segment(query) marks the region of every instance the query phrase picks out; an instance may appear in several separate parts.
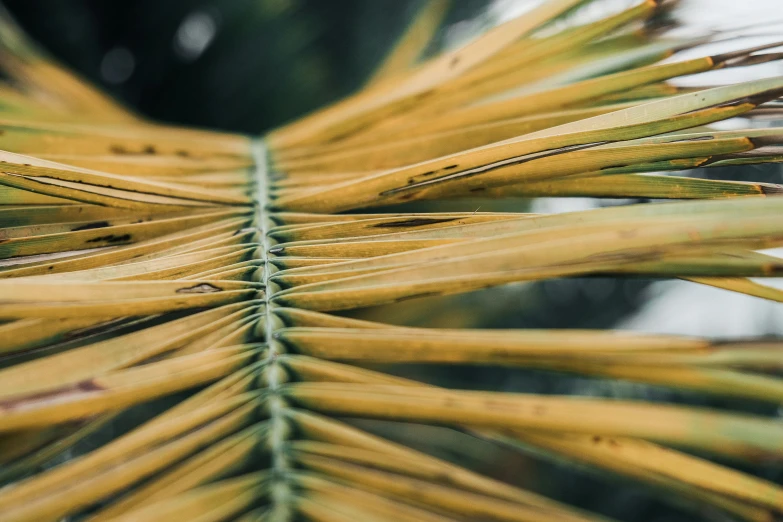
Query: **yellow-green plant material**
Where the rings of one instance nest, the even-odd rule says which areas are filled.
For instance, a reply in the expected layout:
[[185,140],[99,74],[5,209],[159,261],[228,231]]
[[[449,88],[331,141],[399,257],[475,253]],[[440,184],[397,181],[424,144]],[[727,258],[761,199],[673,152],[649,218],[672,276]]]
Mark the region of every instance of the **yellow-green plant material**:
[[[158,125],[129,112],[45,56],[7,19],[0,25],[0,61],[8,77],[0,88],[0,475],[0,518],[5,521],[53,521],[77,514],[90,521],[221,520],[266,521],[596,521],[602,518],[364,431],[341,418],[356,417],[451,427],[509,448],[540,453],[638,481],[687,507],[713,510],[741,520],[769,522],[783,516],[783,488],[722,463],[783,459],[783,426],[779,419],[683,405],[580,397],[445,389],[383,372],[391,365],[500,365],[623,380],[779,404],[783,403],[783,343],[770,340],[717,340],[603,331],[486,330],[455,320],[450,329],[350,318],[334,312],[404,302],[416,311],[417,300],[551,278],[598,275],[678,278],[778,301],[783,293],[756,280],[782,273],[783,261],[758,251],[783,245],[783,189],[775,184],[671,177],[667,171],[782,161],[783,128],[718,131],[710,124],[739,116],[752,120],[776,112],[783,76],[709,88],[682,88],[668,82],[686,75],[777,60],[776,44],[683,60],[676,55],[682,49],[698,50],[708,39],[674,40],[650,24],[671,2],[639,1],[622,11],[585,23],[570,16],[591,0],[551,0],[454,50],[417,62],[445,13],[447,1],[428,2],[363,91],[260,138]],[[495,210],[434,211],[433,201],[541,196],[641,198],[684,200],[547,215]],[[89,451],[72,451],[128,409],[168,397],[159,414]]]

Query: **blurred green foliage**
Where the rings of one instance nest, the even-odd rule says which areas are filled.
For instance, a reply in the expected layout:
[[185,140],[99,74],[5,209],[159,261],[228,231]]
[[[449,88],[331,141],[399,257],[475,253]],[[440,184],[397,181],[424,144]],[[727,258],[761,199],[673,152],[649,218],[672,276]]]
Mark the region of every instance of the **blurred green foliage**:
[[[137,0],[129,2],[110,2],[103,0],[8,0],[5,4],[24,28],[58,59],[143,114],[165,121],[251,133],[266,131],[346,95],[361,85],[401,33],[420,5],[422,0]],[[110,83],[112,62],[118,48],[129,51],[132,71],[124,82]],[[449,14],[447,24],[477,15],[487,0],[459,0]]]

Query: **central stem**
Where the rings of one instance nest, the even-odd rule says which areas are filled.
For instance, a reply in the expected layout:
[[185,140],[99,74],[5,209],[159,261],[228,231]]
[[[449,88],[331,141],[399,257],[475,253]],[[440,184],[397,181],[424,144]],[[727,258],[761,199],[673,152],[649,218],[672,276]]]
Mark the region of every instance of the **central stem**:
[[272,313],[270,280],[270,266],[268,255],[270,244],[268,229],[270,221],[267,208],[269,200],[268,191],[268,162],[265,143],[260,138],[253,141],[253,154],[255,162],[256,202],[256,224],[260,234],[260,256],[262,263],[262,279],[264,290],[263,341],[267,348],[266,363],[263,367],[261,378],[266,384],[269,392],[267,402],[270,420],[269,443],[272,465],[272,474],[271,497],[272,509],[270,520],[274,522],[288,522],[291,518],[291,491],[286,476],[290,466],[285,450],[285,445],[289,430],[284,413],[286,406],[285,400],[279,395],[279,388],[287,379],[286,370],[278,363],[278,356],[283,352],[283,348],[273,337],[276,322]]

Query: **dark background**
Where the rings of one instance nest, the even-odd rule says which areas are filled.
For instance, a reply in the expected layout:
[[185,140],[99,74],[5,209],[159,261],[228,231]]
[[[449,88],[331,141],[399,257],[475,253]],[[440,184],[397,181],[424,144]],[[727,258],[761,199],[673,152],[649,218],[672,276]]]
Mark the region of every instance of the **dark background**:
[[[8,0],[4,3],[25,29],[54,56],[141,113],[160,120],[251,133],[265,131],[350,93],[362,84],[419,7],[421,0],[137,0],[126,2],[98,0]],[[214,38],[201,54],[183,50],[178,32],[190,15],[210,22],[216,29]],[[132,73],[121,83],[109,83],[101,65],[111,66],[111,51],[122,47],[131,53],[134,63]],[[449,14],[447,24],[476,15],[487,1],[483,0],[459,0]]]

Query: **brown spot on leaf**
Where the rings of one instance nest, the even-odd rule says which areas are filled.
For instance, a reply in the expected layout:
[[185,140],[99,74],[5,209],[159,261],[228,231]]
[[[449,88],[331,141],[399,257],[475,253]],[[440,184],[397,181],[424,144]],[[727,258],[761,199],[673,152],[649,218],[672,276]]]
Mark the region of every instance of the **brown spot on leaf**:
[[456,221],[458,218],[413,218],[409,219],[372,225],[372,228],[409,228]]
[[109,222],[105,221],[94,222],[85,224],[71,229],[71,231],[78,231],[85,230],[102,228],[110,226]]
[[60,401],[69,397],[73,398],[93,392],[99,391],[105,389],[92,380],[86,380],[73,385],[67,386],[44,392],[32,394],[0,401],[0,410],[11,411],[34,405],[36,403],[44,403],[56,400]]
[[614,169],[624,168],[629,166],[630,165],[624,163],[622,164],[607,165],[605,166],[600,168],[599,171],[604,171]]
[[700,137],[681,139],[675,140],[667,143],[695,142],[702,141],[709,141],[714,139],[714,137],[712,136],[700,136]]
[[427,297],[432,297],[441,295],[441,292],[425,292],[423,293],[415,294],[398,298],[393,302],[399,302],[408,300],[413,299]]
[[75,385],[75,388],[82,391],[99,391],[105,388],[100,386],[93,380],[87,380],[79,383]]
[[182,294],[192,294],[213,293],[222,291],[222,289],[216,286],[206,283],[202,283],[194,286],[177,289],[175,293]]
[[778,195],[783,194],[783,186],[779,185],[765,184],[759,186],[761,191],[765,195]]
[[86,243],[90,243],[105,242],[111,244],[117,243],[126,242],[130,240],[132,236],[129,234],[123,234],[121,235],[114,235],[100,236],[86,241]]

